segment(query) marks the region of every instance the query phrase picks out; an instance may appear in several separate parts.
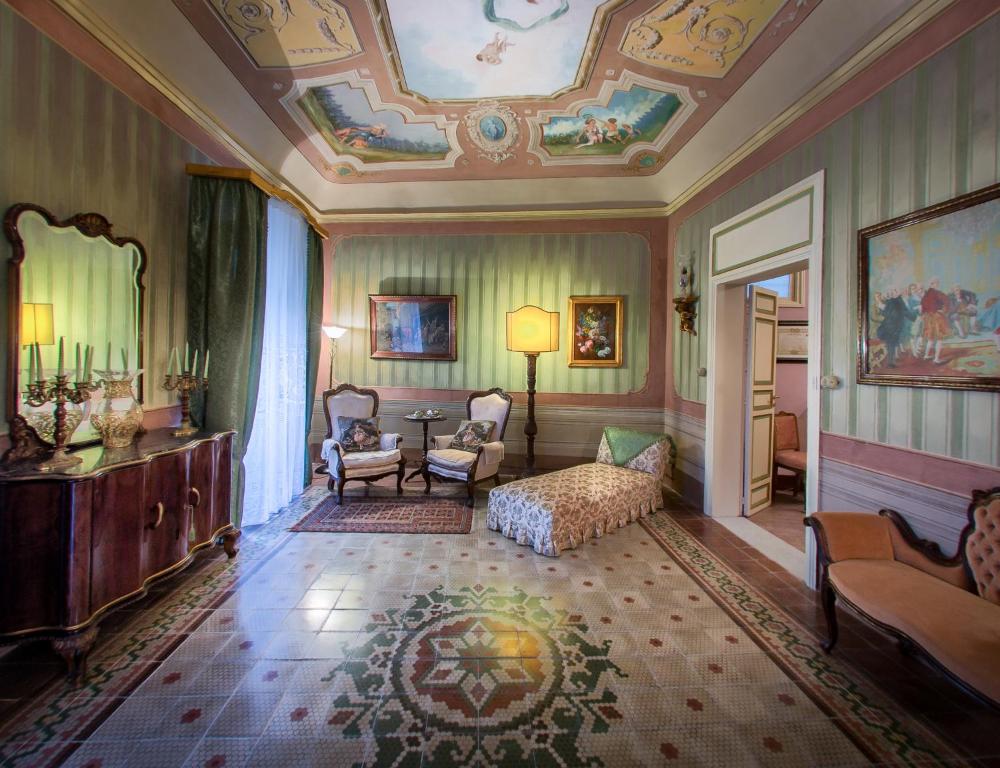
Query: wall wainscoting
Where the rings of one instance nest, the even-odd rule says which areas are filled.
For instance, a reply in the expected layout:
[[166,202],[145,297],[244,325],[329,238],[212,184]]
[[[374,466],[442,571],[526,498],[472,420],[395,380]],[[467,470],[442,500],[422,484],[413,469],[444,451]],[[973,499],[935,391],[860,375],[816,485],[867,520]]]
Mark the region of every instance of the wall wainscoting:
[[704,459],[705,423],[703,419],[671,410],[666,410],[663,414],[663,431],[673,436],[677,446],[678,456],[672,485],[686,502],[700,509],[703,503],[703,484],[705,469]]
[[[538,433],[534,443],[539,467],[560,467],[594,460],[604,426],[618,426],[653,432],[665,431],[664,409],[658,408],[640,408],[614,409],[574,406],[536,406]],[[382,400],[379,407],[380,425],[383,431],[401,433],[406,452],[419,451],[422,446],[422,425],[406,421],[403,417],[417,409],[438,408],[448,420],[430,424],[429,434],[451,434],[456,430],[460,421],[466,417],[464,402],[450,402],[406,400]],[[514,404],[504,440],[506,454],[512,466],[518,466],[526,450],[526,443],[523,431],[527,410],[525,406]],[[309,437],[310,444],[319,446],[324,439],[326,426],[321,400],[317,399],[314,405],[312,427]],[[666,429],[678,443],[680,468],[682,437],[677,429]]]
[[819,505],[823,511],[866,511],[875,512],[885,507],[898,511],[921,537],[937,542],[945,553],[950,555],[955,552],[959,535],[967,520],[966,512],[970,499],[969,495],[964,496],[828,458],[821,458]]

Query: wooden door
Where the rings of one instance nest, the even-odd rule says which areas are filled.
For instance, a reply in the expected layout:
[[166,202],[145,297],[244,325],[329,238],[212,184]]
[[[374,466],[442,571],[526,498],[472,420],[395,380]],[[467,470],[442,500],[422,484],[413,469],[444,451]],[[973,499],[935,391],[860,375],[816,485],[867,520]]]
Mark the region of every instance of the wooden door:
[[146,578],[169,568],[187,555],[191,508],[189,501],[187,477],[188,453],[183,451],[156,457],[148,465],[145,499],[143,513],[143,570]]
[[776,293],[756,286],[751,286],[749,299],[747,373],[747,419],[746,428],[743,509],[748,516],[771,505],[772,489],[774,396],[776,367],[776,341],[778,298]]

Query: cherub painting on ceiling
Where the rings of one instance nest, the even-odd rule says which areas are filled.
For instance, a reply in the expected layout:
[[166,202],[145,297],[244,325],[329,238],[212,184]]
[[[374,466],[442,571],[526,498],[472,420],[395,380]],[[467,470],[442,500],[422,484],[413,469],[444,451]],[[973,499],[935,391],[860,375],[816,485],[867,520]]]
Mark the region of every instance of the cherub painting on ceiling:
[[585,106],[574,114],[555,116],[542,125],[542,147],[551,155],[622,155],[628,146],[638,141],[655,143],[681,104],[675,94],[634,85],[627,90],[615,90],[605,106]]
[[575,81],[597,11],[603,5],[613,5],[621,0],[482,0],[444,3],[439,0],[384,0],[388,9],[390,26],[398,51],[406,87],[430,99],[458,99],[524,96],[546,96],[569,86]]
[[445,131],[432,124],[408,122],[403,115],[392,109],[374,110],[363,90],[346,83],[328,85],[309,88],[299,101],[299,105],[326,141],[338,155],[352,155],[367,163],[434,160],[445,158],[450,148]]

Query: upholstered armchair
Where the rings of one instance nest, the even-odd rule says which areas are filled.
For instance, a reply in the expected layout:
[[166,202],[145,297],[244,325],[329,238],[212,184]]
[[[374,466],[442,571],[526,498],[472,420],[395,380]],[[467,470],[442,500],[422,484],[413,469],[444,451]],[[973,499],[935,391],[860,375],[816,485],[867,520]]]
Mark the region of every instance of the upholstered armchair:
[[503,439],[512,404],[512,397],[498,387],[485,391],[472,393],[467,400],[467,420],[472,421],[493,421],[493,427],[485,442],[470,449],[451,448],[455,435],[434,436],[433,447],[428,451],[421,468],[426,487],[425,493],[430,493],[431,475],[446,482],[465,482],[467,489],[467,505],[472,506],[474,502],[474,488],[476,484],[492,478],[495,484],[499,484],[499,470],[504,457]]
[[369,482],[395,474],[397,478],[397,493],[401,496],[405,462],[399,447],[402,439],[399,434],[378,432],[377,443],[362,450],[350,450],[342,442],[344,425],[350,424],[352,420],[373,418],[377,415],[379,400],[378,393],[371,389],[361,389],[348,384],[343,384],[334,389],[323,392],[323,405],[327,426],[326,438],[322,444],[321,458],[329,475],[328,487],[332,492],[336,486],[339,505],[343,499],[343,489],[346,482],[358,480]]

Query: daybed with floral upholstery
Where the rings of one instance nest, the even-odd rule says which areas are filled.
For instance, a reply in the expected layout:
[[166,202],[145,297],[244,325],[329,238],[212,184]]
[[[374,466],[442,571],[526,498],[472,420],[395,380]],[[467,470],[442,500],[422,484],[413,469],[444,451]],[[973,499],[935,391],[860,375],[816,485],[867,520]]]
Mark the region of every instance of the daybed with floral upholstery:
[[623,526],[662,507],[662,483],[666,468],[673,467],[677,451],[669,435],[642,433],[608,426],[604,431],[595,462],[515,481],[490,490],[486,527],[533,549],[541,555],[558,556],[562,550],[575,548],[588,539],[601,536],[609,529]]
[[821,564],[821,595],[830,634],[822,646],[828,653],[836,642],[838,633],[835,603],[838,598],[876,626],[899,638],[902,649],[917,648],[960,684],[994,705],[1000,707],[1000,486],[989,491],[974,491],[967,524],[960,537],[957,555],[944,558],[936,544],[918,539],[904,519],[893,510],[883,510],[878,514],[841,512],[815,513],[804,521],[816,532]]

